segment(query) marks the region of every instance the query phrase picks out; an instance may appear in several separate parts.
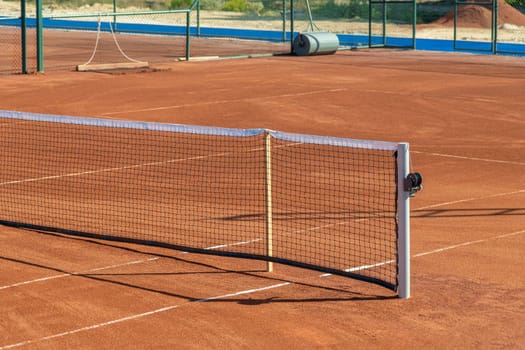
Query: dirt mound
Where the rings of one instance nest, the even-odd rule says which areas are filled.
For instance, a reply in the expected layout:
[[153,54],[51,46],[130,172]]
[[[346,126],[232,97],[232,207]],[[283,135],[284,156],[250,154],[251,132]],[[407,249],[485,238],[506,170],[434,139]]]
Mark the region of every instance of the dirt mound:
[[[477,28],[491,28],[492,9],[488,6],[470,5],[461,5],[458,9],[458,15],[457,22],[459,26]],[[507,3],[503,0],[498,0],[498,26],[508,24],[525,27],[525,15]],[[454,11],[452,10],[443,17],[433,22],[434,24],[447,25],[453,26],[454,20]]]

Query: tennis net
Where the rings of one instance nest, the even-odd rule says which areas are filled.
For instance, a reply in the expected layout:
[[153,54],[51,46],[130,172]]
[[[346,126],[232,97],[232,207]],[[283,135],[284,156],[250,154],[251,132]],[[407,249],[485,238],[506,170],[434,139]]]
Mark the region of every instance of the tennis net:
[[365,280],[396,290],[405,279],[400,268],[405,253],[398,242],[408,234],[399,230],[400,222],[400,193],[398,144],[287,133],[262,129],[246,130],[57,116],[7,111],[0,111],[0,127],[3,135],[0,141],[0,223],[100,238],[160,246],[195,252],[251,258],[294,265]]

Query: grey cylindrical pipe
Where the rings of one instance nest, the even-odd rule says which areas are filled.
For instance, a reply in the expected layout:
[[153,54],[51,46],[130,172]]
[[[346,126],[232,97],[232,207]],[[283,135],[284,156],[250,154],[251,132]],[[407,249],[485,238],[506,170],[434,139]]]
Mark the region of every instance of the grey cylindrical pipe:
[[337,35],[333,33],[327,32],[308,32],[304,33],[300,33],[295,39],[293,45],[294,49],[294,53],[299,56],[317,55],[324,54],[332,54],[336,52],[339,46],[339,41]]

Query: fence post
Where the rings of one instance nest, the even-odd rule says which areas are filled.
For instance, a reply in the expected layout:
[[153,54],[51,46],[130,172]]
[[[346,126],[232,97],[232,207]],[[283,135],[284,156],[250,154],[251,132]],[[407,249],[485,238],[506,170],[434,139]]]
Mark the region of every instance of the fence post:
[[22,74],[28,74],[27,67],[27,35],[26,4],[26,0],[21,0],[20,4],[21,34],[21,70]]
[[36,32],[37,38],[36,36],[37,46],[37,72],[43,72],[44,70],[43,43],[43,31],[42,8],[42,0],[36,0]]

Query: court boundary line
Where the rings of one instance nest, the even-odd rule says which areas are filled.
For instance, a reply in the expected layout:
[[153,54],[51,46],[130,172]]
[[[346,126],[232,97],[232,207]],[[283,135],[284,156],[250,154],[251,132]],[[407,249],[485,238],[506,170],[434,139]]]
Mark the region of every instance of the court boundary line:
[[472,201],[482,200],[492,198],[518,194],[525,193],[525,189],[520,189],[513,191],[500,193],[489,195],[478,197],[474,197],[446,202],[439,203],[420,207],[412,209],[412,211],[423,210],[439,207],[467,202]]
[[414,150],[410,150],[411,153],[422,154],[433,156],[452,158],[464,160],[480,161],[487,162],[505,164],[509,164],[516,165],[525,166],[525,162],[510,161],[491,159],[475,157],[462,156],[458,155],[447,154],[431,152],[419,151]]
[[[99,169],[73,173],[69,173],[57,175],[43,176],[43,177],[9,181],[0,183],[0,186],[4,186],[8,185],[32,182],[51,180],[55,179],[87,175],[102,173],[107,172],[118,171],[141,168],[142,167],[159,166],[161,165],[201,159],[224,156],[230,154],[227,152],[223,153],[196,156],[185,158],[180,158],[167,160],[163,161],[146,163],[129,165],[120,167],[106,168]],[[256,151],[254,150],[248,150],[251,151]]]
[[426,252],[419,253],[412,255],[412,258],[416,258],[446,251],[458,248],[472,245],[496,240],[514,236],[525,233],[525,229],[521,230],[508,233],[477,240],[466,242],[460,243],[453,245],[441,248],[436,249]]
[[[115,264],[107,266],[90,269],[83,272],[74,272],[48,276],[26,281],[18,282],[8,285],[0,286],[0,290],[2,290],[45,281],[61,278],[73,276],[78,276],[85,275],[90,273],[114,268],[127,266],[144,263],[161,259],[160,257],[150,257],[152,258],[131,261],[119,264]],[[237,246],[257,242],[262,240],[262,238],[261,238],[231,243],[212,246],[204,248],[202,249],[207,250],[211,250],[223,248],[231,246]],[[187,254],[190,252],[182,251],[181,254]],[[143,253],[145,254],[152,255],[149,253]]]
[[109,265],[107,266],[90,269],[83,272],[74,272],[48,276],[26,281],[19,282],[8,285],[0,286],[0,290],[2,290],[35,283],[40,282],[66,277],[83,275],[88,274],[94,272],[101,271],[113,268],[135,265],[136,264],[141,264],[147,262],[154,261],[160,259],[160,257],[151,257],[151,258],[139,260],[130,261],[125,263]]
[[[229,156],[233,152],[224,152],[222,153],[213,153],[205,155],[200,155],[191,157],[171,159],[162,161],[137,164],[128,165],[120,167],[105,168],[72,173],[45,176],[34,178],[8,181],[0,183],[0,187],[10,185],[24,183],[50,180],[62,178],[88,175],[114,171],[118,171],[141,168],[142,167],[159,166],[168,164],[217,157]],[[525,165],[525,163],[512,161],[506,161],[462,156],[429,152],[411,150],[412,153],[424,154],[436,156],[470,160],[507,164],[520,165]],[[249,149],[242,152],[254,152],[263,150],[263,148],[259,147],[257,148]],[[278,148],[291,147],[301,144],[296,142],[288,145],[277,146]]]
[[110,112],[101,114],[99,115],[105,118],[110,117],[115,115],[119,115],[131,113],[159,111],[173,109],[177,109],[181,108],[206,106],[238,102],[255,101],[278,98],[285,98],[305,96],[328,93],[343,92],[349,90],[346,88],[337,88],[333,89],[319,90],[314,90],[303,92],[274,95],[265,96],[257,97],[243,98],[227,100],[221,100],[213,101],[205,103],[192,103],[177,105],[166,106],[146,108],[132,110]]
[[[104,168],[93,170],[88,170],[80,172],[51,175],[34,178],[30,178],[18,180],[13,180],[4,182],[0,182],[0,187],[9,185],[33,182],[51,180],[63,178],[81,176],[115,171],[115,172],[124,170],[135,169],[145,167],[161,166],[166,164],[170,164],[182,162],[218,157],[223,157],[235,154],[235,152],[223,152],[221,153],[213,153],[184,158],[169,159],[161,161],[127,165],[120,167]],[[264,151],[264,147],[258,147],[256,148],[251,148],[246,150],[242,150],[237,153],[247,153],[251,152]],[[304,144],[300,142],[296,142],[288,144],[274,147],[274,149],[292,147]]]
[[[288,281],[280,283],[257,288],[224,294],[168,306],[142,313],[128,316],[100,323],[79,328],[55,334],[3,346],[0,346],[0,350],[8,349],[23,346],[70,335],[103,327],[136,319],[168,311],[198,302],[200,303],[224,299],[235,296],[250,294],[296,284],[292,281]],[[471,245],[482,243],[510,237],[525,233],[525,229],[490,237],[483,239],[465,242],[433,250],[412,255],[412,258],[421,257]],[[379,264],[387,264],[390,262],[386,261],[371,265],[351,268],[352,269],[363,269],[373,267]],[[318,278],[329,277],[325,274],[316,277]]]

